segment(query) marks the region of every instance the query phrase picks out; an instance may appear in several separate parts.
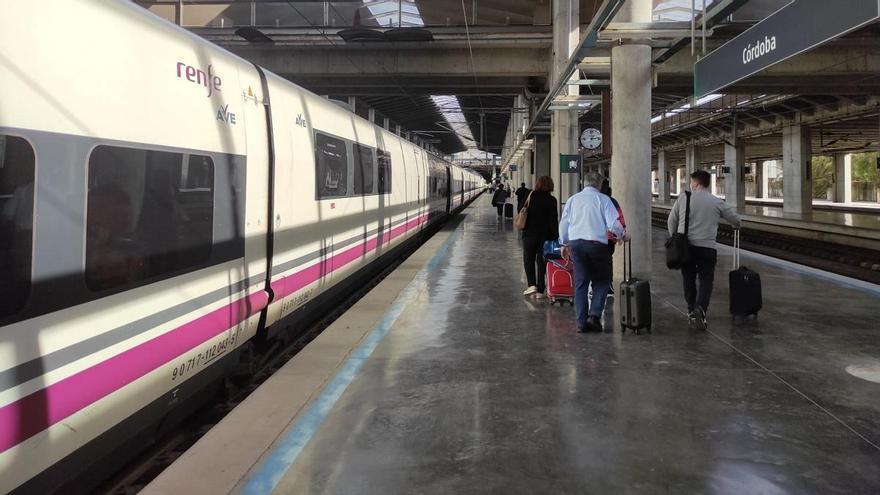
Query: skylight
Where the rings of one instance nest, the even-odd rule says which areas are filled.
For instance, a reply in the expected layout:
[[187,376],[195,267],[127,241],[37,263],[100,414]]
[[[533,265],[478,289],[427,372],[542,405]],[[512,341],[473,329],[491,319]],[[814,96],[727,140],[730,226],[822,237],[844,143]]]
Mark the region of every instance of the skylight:
[[400,2],[397,0],[364,0],[364,4],[371,13],[371,19],[375,20],[381,27],[397,27],[399,23],[407,27],[423,27],[424,23],[417,5],[413,2],[404,0]]
[[443,127],[447,127],[460,137],[464,143],[469,148],[476,148],[476,141],[473,136],[461,108],[457,98],[455,96],[443,95],[432,95],[431,97],[438,110],[444,117],[447,124]]

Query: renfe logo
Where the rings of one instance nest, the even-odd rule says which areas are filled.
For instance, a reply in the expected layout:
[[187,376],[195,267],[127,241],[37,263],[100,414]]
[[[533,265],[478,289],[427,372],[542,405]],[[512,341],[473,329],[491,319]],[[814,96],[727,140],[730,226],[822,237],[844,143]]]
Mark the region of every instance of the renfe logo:
[[775,50],[777,46],[775,36],[765,36],[764,40],[757,42],[754,46],[750,43],[743,49],[742,56],[742,63],[745,65]]
[[221,87],[222,81],[220,77],[213,74],[212,65],[209,65],[207,72],[195,68],[182,62],[177,62],[177,78],[186,78],[188,81],[202,85],[206,87],[208,91],[207,97],[211,97],[215,91],[221,91]]

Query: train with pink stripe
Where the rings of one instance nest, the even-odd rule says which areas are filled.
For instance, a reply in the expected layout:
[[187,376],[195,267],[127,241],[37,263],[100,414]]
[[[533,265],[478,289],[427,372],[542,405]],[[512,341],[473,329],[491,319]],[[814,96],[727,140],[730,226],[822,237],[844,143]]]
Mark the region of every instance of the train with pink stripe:
[[228,377],[250,372],[254,346],[287,339],[475,198],[485,180],[340,107],[156,17],[128,1],[41,0],[0,6],[0,493],[74,493],[88,491],[130,457],[178,423],[192,409],[214,395]]

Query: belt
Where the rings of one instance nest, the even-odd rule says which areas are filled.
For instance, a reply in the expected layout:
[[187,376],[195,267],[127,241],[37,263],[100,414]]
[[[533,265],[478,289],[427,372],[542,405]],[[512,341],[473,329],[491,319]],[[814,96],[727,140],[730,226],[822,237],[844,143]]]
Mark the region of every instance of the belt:
[[575,242],[580,242],[588,244],[591,244],[604,245],[606,244],[599,241],[590,240],[576,239],[572,241]]

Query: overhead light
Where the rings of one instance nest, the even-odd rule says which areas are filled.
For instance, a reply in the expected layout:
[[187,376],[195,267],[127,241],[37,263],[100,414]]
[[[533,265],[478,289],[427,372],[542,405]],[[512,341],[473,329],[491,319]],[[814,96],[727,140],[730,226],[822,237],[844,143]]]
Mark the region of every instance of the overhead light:
[[554,98],[550,105],[557,105],[555,106],[566,105],[572,105],[585,107],[592,104],[601,103],[602,98],[601,95],[573,95],[571,96],[562,96]]
[[612,82],[608,79],[582,79],[578,80],[572,80],[567,83],[568,85],[587,86],[595,85],[598,86],[610,86]]

